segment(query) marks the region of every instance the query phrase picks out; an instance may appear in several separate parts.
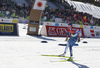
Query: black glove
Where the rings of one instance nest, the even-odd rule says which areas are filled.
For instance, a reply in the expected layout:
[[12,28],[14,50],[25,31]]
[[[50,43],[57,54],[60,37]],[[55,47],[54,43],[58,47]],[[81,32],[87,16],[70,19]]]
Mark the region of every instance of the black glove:
[[64,40],[67,41],[69,39],[67,38]]
[[80,42],[80,39],[78,39],[78,42]]

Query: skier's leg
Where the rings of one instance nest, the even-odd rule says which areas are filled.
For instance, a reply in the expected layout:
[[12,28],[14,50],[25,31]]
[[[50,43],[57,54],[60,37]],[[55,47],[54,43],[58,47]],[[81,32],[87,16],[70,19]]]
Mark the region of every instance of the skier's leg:
[[72,51],[73,44],[69,46],[70,53],[70,57],[73,56],[73,49]]
[[65,54],[68,50],[68,48],[70,44],[68,41],[67,44],[65,48],[64,52]]
[[73,45],[71,45],[69,46],[70,54],[70,59],[69,57],[68,61],[73,61],[73,50],[72,49]]
[[72,48],[76,42],[76,40],[74,40],[69,47],[70,53],[70,57],[71,58],[67,59],[72,61],[73,59],[73,49]]
[[69,42],[67,42],[67,44],[65,48],[64,53],[58,56],[65,56],[65,55],[67,51],[69,46]]

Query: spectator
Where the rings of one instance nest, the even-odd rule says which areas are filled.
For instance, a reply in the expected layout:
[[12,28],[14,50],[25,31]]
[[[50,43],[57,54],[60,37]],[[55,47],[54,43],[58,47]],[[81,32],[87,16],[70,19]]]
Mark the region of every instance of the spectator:
[[98,19],[98,26],[100,26],[100,19]]
[[81,19],[79,21],[80,26],[81,25],[83,25],[83,23]]
[[[97,22],[99,22],[100,20],[98,19],[93,19],[90,17],[92,16],[86,13],[82,13],[74,10],[76,9],[72,6],[68,5],[68,7],[71,7],[66,10],[67,9],[51,9],[47,8],[43,11],[42,16],[42,20],[44,17],[45,21],[50,21],[48,20],[53,21],[55,21],[55,18],[62,18],[63,20],[63,22],[68,23],[75,23],[76,22],[78,24],[83,24],[84,22],[84,26],[85,25],[89,24],[88,25],[90,24],[92,26],[96,24],[98,23],[98,24],[99,26],[100,24],[100,23]],[[29,16],[31,10],[31,6],[28,6],[27,9],[24,3],[23,6],[19,5],[14,1],[12,4],[7,3],[7,6],[3,6],[1,2],[0,5],[0,10],[3,10],[8,11],[8,9],[11,13],[14,9],[14,13],[16,10],[16,14],[20,16],[21,18],[21,16],[26,17],[26,15]],[[67,2],[66,0],[66,4],[69,4]]]
[[95,25],[93,23],[93,19],[91,17],[90,24],[91,26]]
[[2,7],[2,3],[0,3],[0,9]]
[[52,19],[54,22],[55,20],[55,16],[53,14]]

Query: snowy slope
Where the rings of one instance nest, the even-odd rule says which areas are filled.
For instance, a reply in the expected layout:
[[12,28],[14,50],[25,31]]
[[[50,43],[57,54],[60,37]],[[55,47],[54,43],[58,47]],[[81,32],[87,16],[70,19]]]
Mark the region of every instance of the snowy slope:
[[[58,44],[63,44],[67,43],[63,40],[65,40],[65,37],[53,37],[37,36],[31,36],[26,34],[28,29],[24,29],[23,28],[25,25],[26,27],[27,28],[27,25],[23,24],[18,24],[19,26],[19,36],[0,36],[0,68],[63,68],[61,67],[66,68],[100,68],[100,54],[99,56],[100,52],[100,39],[93,38],[91,39],[92,38],[87,38],[83,40],[79,43],[79,46],[74,46],[73,48],[74,56],[74,60],[77,60],[73,62],[50,62],[53,61],[65,60],[67,59],[56,57],[51,57],[41,56],[41,54],[57,55],[63,53],[65,46],[59,46]],[[49,43],[41,43],[41,41],[46,41]],[[82,43],[83,41],[87,41],[89,43]],[[69,56],[69,50],[66,55],[67,56]]]

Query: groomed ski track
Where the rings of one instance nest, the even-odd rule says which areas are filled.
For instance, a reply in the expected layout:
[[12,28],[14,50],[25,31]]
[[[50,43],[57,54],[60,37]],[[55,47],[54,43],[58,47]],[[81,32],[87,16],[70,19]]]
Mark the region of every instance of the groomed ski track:
[[[66,60],[60,57],[51,57],[41,56],[41,54],[52,55],[57,55],[63,53],[65,46],[59,46],[58,44],[63,44],[67,43],[63,40],[65,40],[65,37],[53,37],[39,36],[35,36],[27,35],[27,24],[17,24],[19,25],[18,29],[19,27],[19,36],[0,36],[0,68],[100,68],[100,39],[98,38],[86,38],[79,43],[79,46],[74,46],[73,49],[74,56],[74,60],[78,60],[77,61],[71,62],[68,61],[64,62],[52,62],[50,61],[61,60]],[[49,43],[41,43],[41,41],[46,41]],[[82,43],[83,41],[87,41],[89,43]],[[66,55],[67,56],[69,56],[69,49],[68,52]],[[26,29],[23,29],[24,26],[26,26]]]

